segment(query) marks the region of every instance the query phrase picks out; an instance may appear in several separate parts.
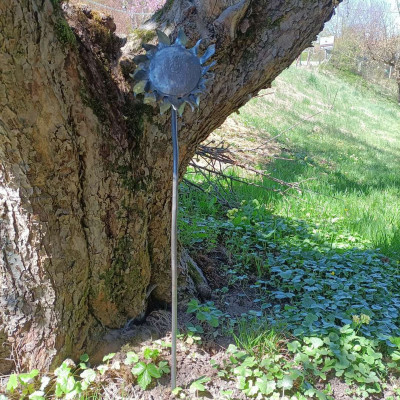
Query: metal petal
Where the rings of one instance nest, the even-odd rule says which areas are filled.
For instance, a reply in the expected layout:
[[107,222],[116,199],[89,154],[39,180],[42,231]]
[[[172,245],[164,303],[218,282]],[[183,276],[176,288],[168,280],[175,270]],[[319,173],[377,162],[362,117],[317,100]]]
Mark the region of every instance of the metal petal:
[[158,38],[159,42],[165,45],[170,46],[171,44],[169,37],[163,32],[157,29],[156,31]]
[[216,61],[213,61],[213,62],[206,66],[202,68],[202,75],[206,74],[210,68],[211,68],[216,65]]
[[154,90],[154,95],[155,93],[156,99],[157,101],[161,101],[163,97],[163,95],[162,95],[156,90]]
[[189,99],[190,103],[192,103],[197,107],[199,107],[200,101],[200,97],[198,96],[196,96],[192,94],[190,96],[189,94]]
[[188,99],[184,100],[186,101],[186,103],[190,105],[192,113],[195,109],[195,104],[193,103]]
[[149,52],[154,52],[158,50],[157,46],[150,44],[142,44],[143,49],[144,49]]
[[147,80],[144,80],[140,81],[134,86],[133,90],[135,94],[140,94],[144,92],[145,90],[145,86],[146,86],[148,82]]
[[202,92],[204,92],[206,89],[205,80],[204,79],[200,80],[200,81],[198,85],[198,89]]
[[137,81],[143,80],[148,78],[148,72],[145,70],[141,69],[137,69],[134,73],[135,74],[131,74],[131,77]]
[[177,38],[175,42],[177,44],[181,44],[182,46],[186,46],[188,39],[184,32],[183,28],[180,28],[178,34]]
[[144,89],[145,92],[150,92],[152,87],[152,85],[151,81],[148,81],[145,86]]
[[182,103],[178,109],[178,115],[181,116],[182,116],[185,108],[186,103],[184,102],[182,102]]
[[138,65],[142,63],[145,63],[149,61],[148,57],[145,55],[138,55],[133,58],[134,63]]
[[202,39],[201,39],[199,40],[198,40],[194,47],[189,50],[190,52],[196,56],[198,55],[198,52],[200,45],[202,41]]
[[209,46],[206,51],[200,59],[200,63],[203,64],[211,57],[215,54],[215,44],[214,44],[210,46]]
[[168,100],[172,105],[175,109],[178,109],[182,103],[183,100],[181,99],[179,99],[173,96],[170,96],[169,95]]
[[145,93],[144,98],[144,103],[147,104],[154,104],[156,101],[156,97],[154,93]]
[[163,103],[160,104],[160,111],[161,115],[165,113],[167,111],[168,111],[171,106],[171,103],[167,100],[169,99],[165,98],[164,99]]

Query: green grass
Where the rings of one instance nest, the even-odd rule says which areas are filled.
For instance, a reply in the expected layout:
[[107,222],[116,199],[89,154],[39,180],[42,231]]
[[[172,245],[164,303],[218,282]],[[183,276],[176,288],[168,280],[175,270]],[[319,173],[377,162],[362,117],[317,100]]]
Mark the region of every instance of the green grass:
[[[234,183],[236,205],[230,211],[219,204],[213,191],[216,181],[210,183],[191,171],[186,177],[204,189],[203,193],[183,184],[181,188],[180,235],[183,245],[195,251],[209,251],[222,244],[230,258],[229,265],[219,265],[229,279],[225,292],[239,288],[252,300],[254,308],[239,319],[229,317],[232,337],[238,348],[243,350],[221,373],[238,379],[238,385],[245,394],[271,392],[264,385],[264,372],[272,391],[288,384],[288,390],[300,390],[293,398],[331,398],[329,374],[333,374],[347,384],[354,398],[369,398],[370,394],[382,391],[393,375],[399,374],[400,364],[400,210],[400,133],[399,129],[400,109],[396,103],[379,93],[379,88],[368,85],[358,77],[326,71],[322,72],[291,68],[283,73],[275,84],[276,94],[253,99],[234,116],[235,124],[227,124],[225,129],[240,126],[246,128],[216,133],[234,147],[238,142],[254,148],[276,136],[275,157],[267,159],[258,158],[258,167],[287,182],[302,182],[300,194],[294,189],[285,196],[266,189],[280,189],[278,185],[267,179],[252,176],[253,181],[264,188]],[[293,358],[280,355],[267,356],[273,347],[286,342],[283,336],[296,337],[287,347]],[[324,394],[313,386],[317,381],[324,383]],[[266,366],[254,361],[254,356],[270,363]],[[231,174],[244,175],[240,170],[231,170]],[[276,377],[266,371],[276,370]],[[236,131],[241,132],[241,137],[235,136]],[[247,320],[255,315],[258,320]]]
[[[342,228],[358,234],[388,254],[400,251],[400,131],[399,127],[400,109],[396,103],[378,95],[376,90],[367,88],[361,78],[355,77],[346,80],[331,73],[292,68],[284,71],[275,84],[276,92],[274,96],[268,96],[254,99],[241,109],[240,115],[232,117],[238,122],[251,129],[266,140],[286,130],[312,114],[323,111],[277,138],[282,150],[281,156],[293,161],[276,160],[262,166],[276,177],[290,182],[308,180],[302,186],[304,190],[301,196],[283,198],[279,194],[267,193],[260,189],[236,186],[243,199],[256,198],[270,206],[275,214],[329,225],[336,224],[338,233]],[[273,183],[265,181],[266,187],[274,187]]]
[[246,353],[259,359],[261,359],[267,355],[272,356],[279,354],[282,346],[282,335],[273,328],[267,325],[264,321],[260,321],[258,317],[252,317],[250,318],[243,318],[238,321],[237,326],[237,330],[233,335],[236,346],[246,351]]

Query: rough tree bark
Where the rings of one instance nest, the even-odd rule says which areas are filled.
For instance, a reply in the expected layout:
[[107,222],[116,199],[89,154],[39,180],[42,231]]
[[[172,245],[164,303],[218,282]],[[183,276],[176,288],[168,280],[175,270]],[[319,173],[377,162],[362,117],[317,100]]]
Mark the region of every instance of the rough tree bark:
[[[128,73],[134,66],[131,60],[136,47],[113,35],[113,21],[88,10],[62,9],[57,0],[1,0],[0,6],[0,372],[4,373],[14,368],[14,362],[25,368],[50,368],[66,356],[76,357],[84,351],[91,351],[105,329],[121,327],[131,318],[139,318],[145,312],[149,294],[157,301],[169,303],[170,297],[169,240],[172,149],[169,131],[169,116],[160,116],[157,109],[142,104],[140,98],[133,99]],[[184,171],[198,144],[228,116],[264,88],[308,46],[332,14],[337,0],[242,0],[233,5],[226,0],[175,0],[168,3],[139,34],[149,40],[156,25],[173,35],[182,26],[193,44],[201,36],[206,44],[215,43],[217,47],[215,81],[208,95],[203,97],[198,113],[186,112],[180,128],[180,174]]]

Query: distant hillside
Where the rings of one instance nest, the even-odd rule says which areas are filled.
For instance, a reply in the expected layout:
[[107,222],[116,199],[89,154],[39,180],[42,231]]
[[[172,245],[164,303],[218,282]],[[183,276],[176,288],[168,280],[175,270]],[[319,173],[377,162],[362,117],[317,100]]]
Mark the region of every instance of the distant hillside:
[[[260,168],[264,168],[274,176],[288,182],[302,182],[303,191],[301,195],[293,193],[294,197],[285,197],[269,192],[262,194],[273,207],[276,213],[306,220],[327,221],[336,220],[335,224],[370,242],[373,247],[379,247],[384,250],[400,252],[400,211],[398,205],[400,201],[400,133],[399,128],[400,108],[391,93],[387,93],[387,89],[371,85],[361,77],[350,74],[344,74],[332,69],[324,70],[292,67],[277,78],[271,89],[260,93],[259,97],[253,99],[242,108],[239,115],[233,114],[224,126],[213,135],[217,142],[223,140],[235,149],[251,149],[250,154]],[[275,183],[264,181],[267,186],[276,187]],[[263,144],[267,145],[267,155]]]

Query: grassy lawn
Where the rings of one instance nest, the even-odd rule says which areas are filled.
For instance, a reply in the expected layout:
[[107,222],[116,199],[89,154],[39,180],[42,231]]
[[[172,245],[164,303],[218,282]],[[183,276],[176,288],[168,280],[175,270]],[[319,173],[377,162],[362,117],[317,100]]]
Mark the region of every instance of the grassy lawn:
[[[192,250],[192,254],[204,252],[211,254],[219,246],[224,247],[231,261],[219,266],[221,274],[227,275],[227,286],[215,291],[216,295],[224,293],[218,303],[229,326],[227,330],[235,340],[233,353],[243,351],[246,356],[224,369],[227,379],[236,379],[237,385],[249,398],[261,394],[271,398],[304,399],[308,398],[333,399],[379,398],[398,399],[400,392],[398,380],[400,352],[400,268],[398,255],[400,250],[400,133],[399,129],[400,107],[355,76],[340,76],[329,71],[313,71],[291,67],[279,77],[271,90],[252,100],[214,134],[215,141],[224,140],[234,151],[243,148],[248,150],[256,166],[287,182],[301,182],[301,190],[291,190],[285,196],[267,189],[278,189],[278,185],[268,179],[245,175],[262,188],[234,182],[233,186],[236,193],[235,206],[228,210],[220,205],[213,194],[212,186],[199,175],[188,173],[187,178],[203,188],[205,192],[196,191],[185,185],[181,188],[180,234],[182,243]],[[228,294],[239,288],[252,303],[240,317],[236,315]],[[275,352],[261,350],[280,346],[276,343],[284,343],[283,350]],[[253,358],[269,361],[263,370]],[[340,392],[339,381],[346,385],[346,394]],[[242,171],[230,170],[236,177],[244,176]],[[204,306],[212,315],[215,305]],[[258,152],[264,143],[268,143],[265,152]],[[276,375],[267,372],[276,369]]]
[[[286,181],[306,181],[302,184],[303,192],[300,196],[287,197],[257,189],[244,187],[238,188],[243,199],[256,198],[269,206],[274,214],[327,225],[329,231],[334,223],[337,236],[346,231],[360,236],[374,248],[379,248],[387,254],[400,251],[400,109],[396,103],[385,98],[372,89],[366,88],[362,79],[341,77],[327,71],[323,73],[292,67],[284,72],[274,84],[275,94],[254,99],[241,109],[240,114],[232,117],[236,123],[248,128],[247,135],[257,137],[258,142],[263,139],[268,140],[276,135],[283,134],[275,139],[281,150],[280,157],[291,160],[266,159],[264,165],[260,165],[275,176]],[[235,142],[235,135],[228,133],[228,141]],[[265,186],[272,187],[273,183],[265,181]],[[307,120],[308,116],[322,112]]]

